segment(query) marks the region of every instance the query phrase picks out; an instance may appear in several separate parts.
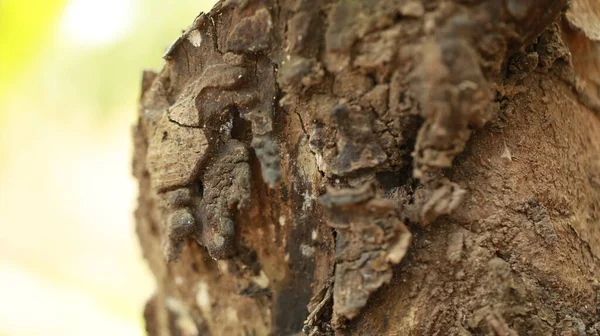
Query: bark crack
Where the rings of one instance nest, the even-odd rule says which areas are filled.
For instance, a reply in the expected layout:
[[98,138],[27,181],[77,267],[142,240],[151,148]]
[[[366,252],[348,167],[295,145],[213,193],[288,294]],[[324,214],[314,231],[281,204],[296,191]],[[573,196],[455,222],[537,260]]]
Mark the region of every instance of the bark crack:
[[173,123],[181,127],[196,129],[199,129],[203,127],[197,126],[186,125],[178,122],[174,120],[168,115],[168,120]]
[[306,129],[302,118],[299,112],[295,111],[294,112],[297,116],[299,119],[301,128],[304,134],[307,136],[308,140],[309,141],[310,141],[310,137]]
[[186,61],[186,65],[189,73],[190,71],[191,73],[191,69],[190,62],[189,53],[185,44],[186,43],[182,43],[182,47],[185,53]]
[[207,15],[210,21],[211,32],[213,36],[213,47],[216,52],[222,55],[224,54],[221,50],[219,46],[219,44],[218,31],[215,23],[213,17],[209,14],[211,13],[207,13]]

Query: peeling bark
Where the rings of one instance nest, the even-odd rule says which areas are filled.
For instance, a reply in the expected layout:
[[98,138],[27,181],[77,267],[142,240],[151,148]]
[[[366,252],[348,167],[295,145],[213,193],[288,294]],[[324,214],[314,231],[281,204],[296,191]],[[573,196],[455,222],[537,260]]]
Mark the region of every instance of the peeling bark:
[[378,335],[600,335],[600,126],[598,29],[600,12],[594,1],[576,0],[567,6],[566,0],[515,1],[477,0],[283,1],[231,0],[219,2],[210,13],[202,13],[166,53],[166,65],[159,74],[145,73],[138,123],[134,129],[134,173],[141,189],[135,218],[142,248],[158,284],[144,311],[149,335]]

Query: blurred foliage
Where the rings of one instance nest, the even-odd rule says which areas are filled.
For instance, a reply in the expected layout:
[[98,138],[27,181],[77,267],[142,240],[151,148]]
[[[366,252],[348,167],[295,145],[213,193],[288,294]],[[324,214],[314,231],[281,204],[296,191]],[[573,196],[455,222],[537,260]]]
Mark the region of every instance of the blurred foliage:
[[43,50],[43,46],[51,32],[49,28],[55,23],[66,1],[62,0],[32,0],[28,1],[18,0],[1,0],[0,6],[0,100],[14,78],[31,59],[34,55]]

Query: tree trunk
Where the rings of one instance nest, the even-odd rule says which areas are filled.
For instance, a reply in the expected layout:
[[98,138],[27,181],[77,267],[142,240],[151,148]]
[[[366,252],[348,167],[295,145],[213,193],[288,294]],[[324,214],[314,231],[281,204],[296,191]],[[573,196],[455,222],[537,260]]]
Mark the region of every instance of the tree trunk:
[[135,142],[134,172],[140,187],[136,230],[158,287],[144,310],[149,335],[389,335],[600,335],[600,165],[599,74],[600,6],[593,0],[546,0],[376,0],[285,1],[231,0],[219,2],[209,14],[201,14],[167,52],[161,73],[145,72]]

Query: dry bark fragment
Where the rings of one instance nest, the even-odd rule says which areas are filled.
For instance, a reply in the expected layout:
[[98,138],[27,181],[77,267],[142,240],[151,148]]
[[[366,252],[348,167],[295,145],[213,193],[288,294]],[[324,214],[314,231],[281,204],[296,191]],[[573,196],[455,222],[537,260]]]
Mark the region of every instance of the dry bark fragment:
[[345,319],[351,319],[355,317],[366,303],[369,295],[391,279],[392,271],[391,265],[398,263],[405,255],[409,244],[411,235],[406,226],[400,221],[395,213],[394,202],[377,197],[372,184],[368,183],[356,189],[340,189],[328,188],[327,193],[320,198],[320,203],[330,210],[328,224],[337,230],[335,278],[333,285],[333,320],[334,326],[341,326]]

